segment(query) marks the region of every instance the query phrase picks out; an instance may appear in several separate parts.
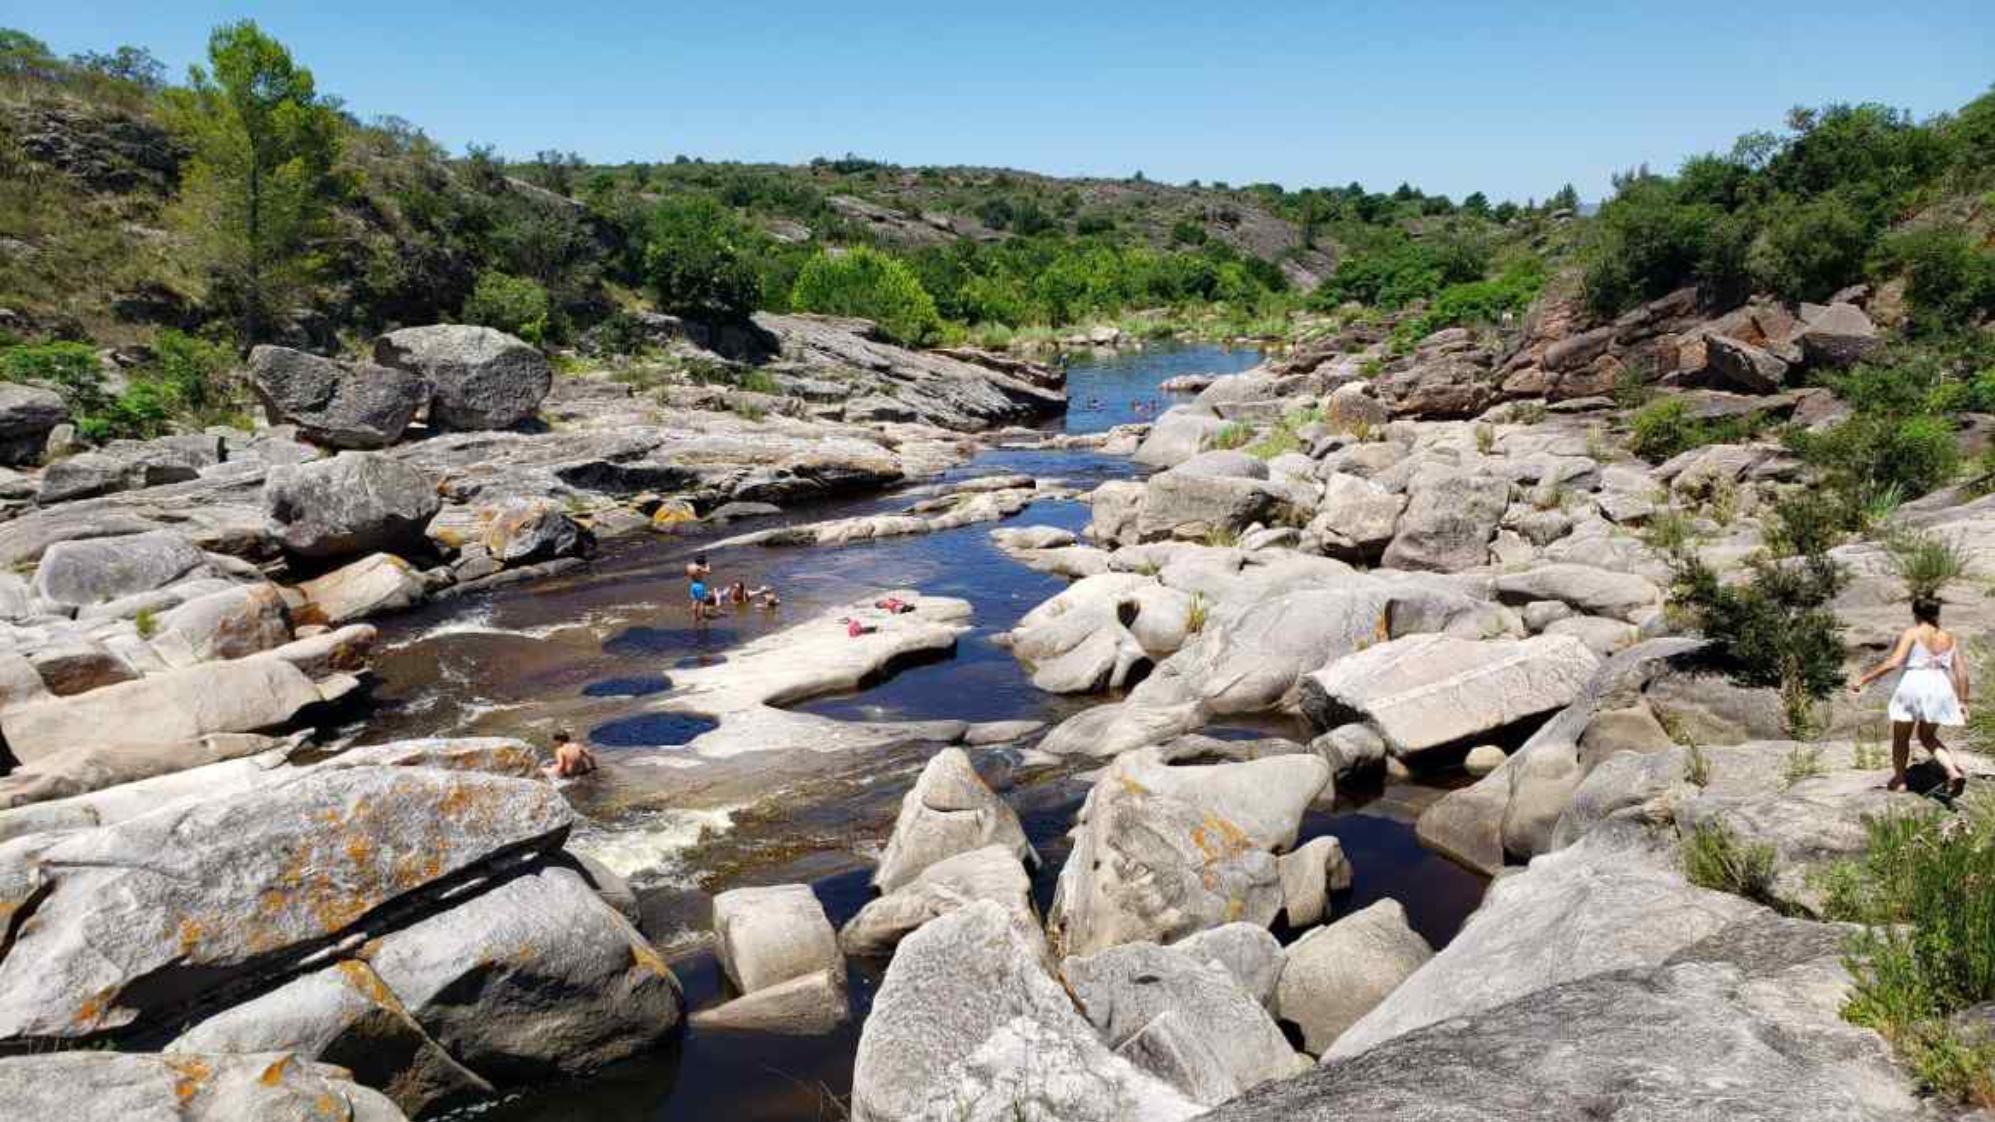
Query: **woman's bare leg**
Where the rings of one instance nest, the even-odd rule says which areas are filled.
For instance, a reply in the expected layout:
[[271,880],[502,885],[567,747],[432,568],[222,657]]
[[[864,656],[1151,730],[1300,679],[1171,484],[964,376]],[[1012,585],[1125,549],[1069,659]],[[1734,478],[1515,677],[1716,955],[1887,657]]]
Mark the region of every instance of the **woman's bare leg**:
[[1907,771],[1910,760],[1910,743],[1915,723],[1907,721],[1893,721],[1892,726],[1892,765],[1893,773],[1887,787],[1892,790],[1903,789],[1907,783]]
[[1927,722],[1920,722],[1917,726],[1917,732],[1921,743],[1932,756],[1943,768],[1948,778],[1949,784],[1956,792],[1964,780],[1964,774],[1957,764],[1951,752],[1939,738],[1937,725]]

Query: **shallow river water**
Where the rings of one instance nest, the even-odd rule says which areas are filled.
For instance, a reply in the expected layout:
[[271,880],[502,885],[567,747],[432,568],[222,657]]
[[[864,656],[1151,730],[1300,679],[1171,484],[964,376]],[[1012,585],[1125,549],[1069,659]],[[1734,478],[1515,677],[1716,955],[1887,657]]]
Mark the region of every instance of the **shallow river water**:
[[[680,567],[704,546],[701,534],[609,542],[586,569],[564,578],[432,608],[386,626],[375,704],[361,735],[369,741],[447,734],[519,735],[544,744],[553,723],[543,710],[584,696],[596,699],[586,731],[606,766],[567,790],[587,820],[570,844],[630,878],[645,909],[644,933],[670,953],[692,1010],[724,999],[716,961],[701,946],[712,893],[751,884],[810,882],[838,926],[867,902],[871,861],[890,831],[898,801],[936,746],[916,743],[865,754],[747,806],[689,806],[646,789],[647,770],[625,762],[703,731],[696,719],[643,712],[678,667],[722,661],[740,643],[880,589],[900,587],[965,599],[975,607],[974,626],[949,657],[910,668],[860,693],[806,702],[806,712],[853,720],[1059,720],[1101,700],[1064,698],[1035,690],[1017,661],[991,640],[1067,581],[1026,569],[995,550],[986,525],[831,548],[713,550],[716,578],[777,586],[786,600],[775,613],[746,609],[696,629],[687,620]],[[581,1082],[547,1087],[469,1112],[482,1120],[648,1122],[725,1118],[745,1122],[842,1118],[859,1028],[886,963],[856,960],[849,965],[854,1018],[838,1033],[814,1038],[690,1031],[672,1047]],[[1300,838],[1337,835],[1356,872],[1353,887],[1332,900],[1338,916],[1387,896],[1402,901],[1414,926],[1438,946],[1450,938],[1481,897],[1483,880],[1417,845],[1412,818],[1441,791],[1428,785],[1339,792],[1337,805],[1310,813]],[[1169,401],[1157,383],[1181,373],[1234,373],[1259,361],[1254,352],[1192,346],[1127,352],[1070,366],[1068,432],[1101,431]],[[1092,764],[1014,774],[1011,753],[976,752],[979,770],[1016,808],[1044,863],[1034,882],[1043,909],[1067,850],[1065,833],[1088,788],[1074,775]],[[1024,472],[1082,487],[1141,473],[1130,461],[1086,451],[995,451],[890,496],[797,509],[783,519],[807,521],[899,508],[923,491],[971,476]],[[1074,502],[1042,501],[1006,523],[1082,528],[1088,508]],[[1207,734],[1308,736],[1277,720]]]

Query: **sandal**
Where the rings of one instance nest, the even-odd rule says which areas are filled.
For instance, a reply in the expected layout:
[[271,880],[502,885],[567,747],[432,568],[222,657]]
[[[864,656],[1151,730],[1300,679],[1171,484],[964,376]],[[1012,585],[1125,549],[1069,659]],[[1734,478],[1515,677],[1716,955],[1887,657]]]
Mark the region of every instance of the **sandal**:
[[1900,791],[1905,789],[1907,784],[1907,778],[1902,775],[1894,775],[1888,781],[1886,787],[1886,791]]
[[1962,795],[1965,789],[1968,777],[1963,773],[1951,777],[1948,782],[1948,792],[1951,797],[1958,797]]

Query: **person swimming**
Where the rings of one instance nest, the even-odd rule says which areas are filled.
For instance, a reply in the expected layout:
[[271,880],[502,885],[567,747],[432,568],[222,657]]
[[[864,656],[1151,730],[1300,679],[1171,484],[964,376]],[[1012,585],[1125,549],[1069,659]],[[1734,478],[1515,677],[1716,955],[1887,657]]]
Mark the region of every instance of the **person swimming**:
[[553,779],[575,778],[595,771],[598,765],[593,753],[586,747],[574,741],[571,734],[565,728],[554,732],[552,737],[553,761],[542,768],[543,772]]

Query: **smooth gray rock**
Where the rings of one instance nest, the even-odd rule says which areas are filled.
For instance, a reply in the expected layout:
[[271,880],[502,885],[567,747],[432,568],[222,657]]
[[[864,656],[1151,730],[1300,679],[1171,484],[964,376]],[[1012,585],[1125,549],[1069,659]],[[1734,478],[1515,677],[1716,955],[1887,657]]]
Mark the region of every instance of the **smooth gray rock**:
[[355,1083],[342,1068],[304,1061],[286,1052],[243,1055],[204,1055],[85,1051],[0,1058],[0,1099],[10,1117],[37,1122],[238,1122],[407,1122],[404,1114],[388,1098]]
[[77,746],[153,747],[194,740],[215,733],[257,732],[278,728],[292,721],[305,708],[326,699],[326,695],[303,671],[275,655],[196,665],[63,698],[20,705],[0,713],[0,729],[16,758],[28,763]]
[[1538,990],[1609,971],[1656,965],[1731,923],[1755,914],[1758,907],[1739,897],[1689,886],[1675,870],[1673,855],[1645,850],[1646,838],[1628,841],[1595,833],[1583,844],[1535,859],[1526,871],[1494,879],[1481,906],[1450,944],[1335,1041],[1328,1056],[1347,1058],[1420,1028],[1486,1011]]
[[552,386],[552,367],[537,348],[493,328],[471,325],[441,324],[397,330],[377,338],[374,347],[375,363],[416,373],[431,389],[428,418],[433,427],[458,430],[507,429],[534,418]]
[[[1231,1082],[1242,1090],[1295,1074],[1307,1066],[1289,1045],[1270,1013],[1226,971],[1179,950],[1150,943],[1131,943],[1063,961],[1062,975],[1091,1023],[1111,1049],[1119,1050],[1161,1014],[1176,1012],[1183,1016],[1186,1028],[1220,1060]],[[1179,1090],[1193,1095],[1195,1088],[1180,1085]],[[1167,1079],[1167,1071],[1151,1071]]]
[[1301,929],[1319,923],[1328,912],[1330,893],[1350,887],[1353,872],[1337,838],[1323,835],[1278,858],[1278,873],[1281,879],[1286,920],[1291,928]]
[[271,468],[263,492],[272,533],[290,553],[311,558],[335,558],[370,552],[403,552],[423,546],[425,525],[436,513],[440,501],[431,477],[406,463],[374,452],[344,452],[330,459]]
[[1908,1122],[1933,1117],[1876,1034],[1843,1022],[1838,1013],[1847,985],[1831,956],[1763,975],[1727,962],[1690,962],[1605,972],[1524,995],[1509,1003],[1411,1032],[1296,1080],[1261,1089],[1207,1115],[1214,1122],[1339,1122],[1344,1119],[1385,1118],[1424,1122],[1586,1122],[1603,1118],[1672,1120],[1722,1117],[1740,1122]]
[[1461,471],[1442,471],[1420,481],[1399,519],[1395,535],[1382,556],[1382,564],[1393,568],[1453,572],[1487,564],[1490,544],[1509,504],[1510,481],[1494,475],[1474,475]]
[[1226,924],[1194,933],[1172,944],[1172,948],[1191,956],[1195,960],[1216,965],[1230,973],[1238,984],[1265,1007],[1272,1007],[1283,962],[1283,948],[1266,928],[1242,922]]
[[43,555],[31,585],[35,595],[56,604],[72,608],[96,604],[160,588],[206,570],[207,562],[201,550],[182,536],[164,530],[140,534],[59,542],[50,546]]
[[274,584],[241,585],[188,600],[158,617],[159,637],[153,641],[156,648],[172,645],[194,661],[242,658],[282,646],[292,639],[283,597]]
[[1521,573],[1508,573],[1498,576],[1494,583],[1496,593],[1505,603],[1524,604],[1540,601],[1560,601],[1583,615],[1608,616],[1631,622],[1657,609],[1664,599],[1660,587],[1640,575],[1573,563],[1538,565]]
[[1324,477],[1323,495],[1307,530],[1321,537],[1328,555],[1346,560],[1374,561],[1393,539],[1401,514],[1408,502],[1407,496],[1391,492],[1367,479],[1343,472],[1333,472]]
[[814,973],[843,967],[836,934],[809,884],[791,884],[733,889],[714,897],[713,908],[717,956],[730,981],[742,994],[752,994],[772,986]]
[[690,1015],[688,1022],[693,1028],[705,1031],[757,1032],[793,1036],[821,1036],[834,1031],[849,1018],[850,1009],[841,967],[798,976]]
[[69,412],[61,397],[53,391],[39,387],[10,382],[0,384],[0,465],[17,466],[39,463],[51,431],[68,420]]
[[174,1055],[285,1053],[347,1069],[358,1083],[389,1095],[400,1110],[415,1116],[493,1094],[493,1085],[459,1063],[424,1031],[368,964],[357,959],[341,961],[201,1021],[172,1041],[164,1051]]
[[1769,394],[1779,392],[1789,367],[1787,363],[1763,349],[1723,335],[1713,334],[1705,337],[1707,360],[1702,382],[1714,388],[1749,394]]
[[1084,1122],[1174,1122],[1198,1114],[1200,1106],[1111,1053],[1041,963],[1037,948],[1020,936],[1003,906],[979,901],[928,924],[901,942],[865,1022],[854,1064],[851,1104],[853,1122],[995,1122],[1021,1115]]
[[1284,902],[1274,851],[1292,844],[1303,813],[1329,780],[1329,767],[1312,755],[1291,755],[1212,766],[1167,766],[1150,749],[1120,755],[1097,779],[1080,813],[1073,850],[1061,873],[1048,925],[1056,945],[1067,954],[1082,955],[1132,941],[1169,942],[1236,919],[1268,926]]
[[1154,467],[1168,468],[1189,459],[1203,450],[1226,423],[1204,406],[1177,406],[1168,410],[1154,423],[1133,457],[1139,463]]
[[297,614],[300,623],[332,626],[409,609],[421,603],[427,594],[427,584],[408,562],[390,553],[376,553],[297,585],[306,602]]
[[564,800],[544,783],[413,768],[358,768],[305,774],[275,787],[245,791],[61,838],[31,859],[36,875],[53,888],[36,903],[0,967],[0,1039],[78,1037],[121,1027],[153,1024],[223,986],[280,973],[332,939],[363,924],[375,910],[449,875],[511,852],[559,844],[573,818]]
[[873,877],[873,883],[887,893],[913,882],[922,870],[939,861],[993,844],[1003,845],[1023,861],[1036,866],[1039,859],[1026,838],[1015,812],[980,779],[965,752],[952,746],[933,756],[903,800],[895,825]]
[[850,955],[875,955],[888,953],[900,940],[929,921],[978,900],[989,900],[1005,906],[1022,932],[1035,940],[1043,938],[1028,876],[1015,851],[1010,845],[994,844],[939,860],[923,868],[911,881],[866,904],[839,932],[840,947]]
[[1322,1055],[1342,1033],[1381,1002],[1434,955],[1430,945],[1407,925],[1404,909],[1396,900],[1386,899],[1311,932],[1287,948],[1276,994],[1276,1014],[1302,1028],[1306,1050]]
[[294,424],[305,438],[317,444],[344,449],[379,449],[397,442],[430,392],[422,378],[405,370],[369,363],[343,363],[280,346],[260,345],[251,350],[248,361],[249,379],[271,424]]
[[1178,536],[1202,537],[1214,533],[1239,533],[1254,523],[1279,522],[1292,508],[1283,492],[1261,480],[1187,472],[1181,467],[1150,478],[1137,522],[1137,532],[1142,541]]
[[1883,347],[1884,343],[1876,326],[1861,308],[1849,303],[1837,302],[1818,309],[1803,308],[1803,324],[1797,339],[1806,360],[1811,366],[1847,367],[1867,358]]
[[1239,1096],[1241,1089],[1223,1058],[1216,1054],[1209,1039],[1194,1024],[1191,1011],[1172,1008],[1157,1014],[1116,1048],[1116,1055],[1174,1088],[1201,1106],[1215,1106]]
[[[552,863],[501,880],[487,891],[381,938],[368,958],[377,976],[428,1033],[464,1065],[499,1086],[533,1085],[554,1078],[584,1074],[654,1048],[679,1027],[685,1002],[678,981],[651,945],[573,870]],[[545,785],[455,773],[458,783],[480,782],[516,805],[525,790],[561,802]],[[388,770],[407,777],[440,774],[413,768]],[[503,803],[500,813],[516,813]]]
[[1332,728],[1360,719],[1378,731],[1394,755],[1403,758],[1480,737],[1571,703],[1597,668],[1600,661],[1577,640],[1562,636],[1540,636],[1522,640],[1479,641],[1425,633],[1392,640],[1335,661],[1300,682],[1300,706],[1318,727]]

